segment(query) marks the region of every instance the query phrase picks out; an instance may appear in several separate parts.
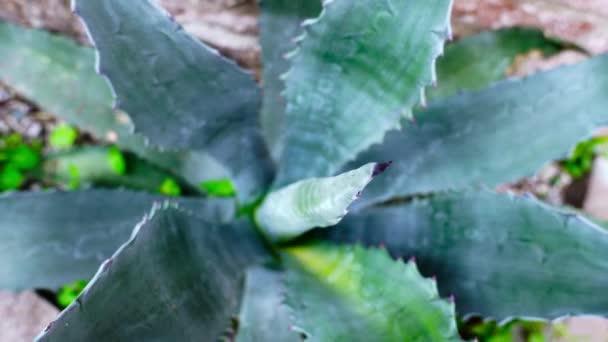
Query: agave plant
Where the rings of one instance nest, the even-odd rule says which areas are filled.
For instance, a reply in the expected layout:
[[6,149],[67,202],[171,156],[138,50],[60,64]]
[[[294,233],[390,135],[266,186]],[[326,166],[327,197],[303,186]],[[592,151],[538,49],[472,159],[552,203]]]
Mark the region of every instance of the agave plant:
[[[603,228],[565,209],[551,207],[532,197],[492,191],[498,185],[533,173],[544,162],[561,156],[605,118],[608,105],[608,57],[599,57],[520,80],[497,81],[517,53],[539,46],[551,53],[560,45],[526,29],[483,34],[451,46],[436,70],[435,61],[449,36],[450,0],[343,0],[325,1],[264,0],[261,4],[261,32],[264,67],[262,91],[251,75],[190,36],[151,0],[75,0],[74,9],[82,18],[97,52],[97,70],[108,79],[111,89],[91,71],[93,52],[56,37],[6,24],[0,25],[0,73],[3,81],[97,136],[107,139],[193,184],[210,179],[229,177],[235,185],[237,198],[167,197],[126,190],[93,189],[67,192],[14,193],[0,198],[0,287],[13,290],[41,287],[50,288],[91,276],[100,261],[105,260],[85,290],[38,338],[42,341],[218,340],[261,341],[460,341],[454,315],[478,314],[505,322],[518,317],[549,319],[576,314],[608,315],[608,299],[601,295],[608,286],[608,234]],[[433,85],[427,106],[424,94],[427,85]],[[473,67],[457,71],[463,60]],[[51,72],[55,79],[41,77]]]

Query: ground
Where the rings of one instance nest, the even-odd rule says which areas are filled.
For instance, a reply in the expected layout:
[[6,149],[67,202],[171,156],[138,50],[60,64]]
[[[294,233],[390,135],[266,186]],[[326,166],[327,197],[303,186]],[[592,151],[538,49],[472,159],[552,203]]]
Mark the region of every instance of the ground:
[[[608,51],[608,0],[455,0],[453,20],[454,34],[458,37],[483,30],[509,26],[529,26],[541,28],[550,36],[573,42],[579,47],[596,54]],[[259,77],[261,67],[257,23],[258,8],[253,0],[160,0],[161,4],[183,24],[186,30],[218,49],[222,54],[237,60],[243,67],[253,70]],[[608,160],[597,159],[592,174],[577,188],[564,186],[566,191],[549,184],[549,180],[557,172],[554,165],[546,168],[535,177],[505,187],[512,190],[543,192],[550,201],[557,203],[564,201],[563,193],[570,194],[588,212],[608,220]],[[70,35],[86,45],[87,41],[81,25],[69,9],[70,0],[2,0],[0,4],[0,19]],[[30,341],[56,314],[58,310],[33,293],[9,294],[0,291],[0,341]],[[52,115],[42,112],[10,90],[0,86],[0,133],[19,132],[27,137],[37,137],[45,135],[56,123]],[[572,50],[547,60],[537,54],[522,56],[510,71],[511,75],[521,77],[540,70],[544,70],[566,63],[575,62],[587,57]],[[602,320],[568,320],[571,336],[578,336],[576,341],[608,341],[608,324]],[[592,338],[586,334],[591,330],[595,334]]]

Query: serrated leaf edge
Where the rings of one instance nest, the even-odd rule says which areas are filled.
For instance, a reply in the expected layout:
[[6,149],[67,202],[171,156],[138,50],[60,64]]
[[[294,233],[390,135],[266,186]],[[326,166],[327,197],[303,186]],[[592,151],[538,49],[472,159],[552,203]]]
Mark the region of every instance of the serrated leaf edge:
[[[443,32],[432,31],[432,33],[439,35],[443,40],[443,44],[436,45],[432,54],[429,80],[417,85],[420,92],[419,103],[422,107],[426,107],[426,101],[425,88],[429,86],[437,86],[437,81],[436,60],[444,54],[445,42],[453,39],[451,24],[450,20],[453,7],[454,0],[448,0],[448,9]],[[300,52],[302,43],[309,35],[309,27],[322,20],[325,16],[327,10],[336,0],[323,0],[321,14],[316,18],[305,19],[301,24],[303,29],[303,33],[292,40],[297,45],[293,50],[285,54],[283,57],[288,60],[293,60]],[[343,165],[355,159],[359,153],[363,152],[374,145],[381,144],[384,140],[386,135],[389,131],[402,129],[402,125],[399,119],[392,128],[380,132],[376,135],[369,137],[369,144],[366,149],[356,152],[351,152],[344,158]],[[400,109],[400,118],[408,119],[411,121],[416,121],[412,110],[418,104],[414,103]],[[295,66],[291,65],[289,69],[279,77],[285,84],[280,94],[283,98],[287,99],[287,84],[292,70]]]
[[[437,281],[435,277],[424,277],[420,272],[414,257],[405,262],[403,258],[393,258],[384,246],[372,247],[365,247],[359,244],[345,245],[353,249],[353,253],[370,252],[378,252],[391,261],[393,266],[406,266],[399,270],[402,272],[412,268],[421,281],[426,282],[430,287],[432,291],[432,297],[427,301],[430,303],[440,303],[449,307],[449,312],[453,319],[450,328],[451,336],[446,336],[447,339],[454,338],[460,340],[456,320],[456,310],[454,297],[452,295],[448,301],[441,297],[438,290]],[[287,297],[288,280],[286,278],[284,273],[281,278],[283,283],[282,304],[286,306],[289,313],[291,324],[290,329],[297,331],[310,337],[310,333],[304,328],[298,324],[296,310],[293,306],[289,304]],[[303,272],[308,272],[307,268],[303,267]]]
[[105,260],[100,266],[97,272],[82,291],[78,298],[60,313],[54,320],[50,322],[42,332],[36,337],[35,341],[39,341],[51,332],[56,322],[58,321],[69,313],[82,305],[81,298],[87,294],[91,287],[95,285],[99,278],[109,270],[112,265],[114,260],[121,255],[123,251],[133,246],[143,226],[144,226],[161,213],[169,210],[170,209],[192,217],[197,217],[178,205],[169,201],[163,201],[161,202],[155,202],[152,206],[151,210],[143,216],[142,220],[136,225],[131,234],[130,238],[117,249],[112,256]]
[[[113,110],[122,112],[128,116],[131,123],[128,129],[130,134],[140,136],[143,138],[145,146],[161,152],[179,152],[180,149],[168,148],[164,146],[152,144],[146,135],[138,131],[129,114],[121,108],[121,102],[120,98],[116,92],[110,78],[104,70],[101,56],[99,50],[95,41],[84,18],[80,15],[78,3],[85,0],[71,0],[71,10],[73,14],[77,16],[85,32],[88,39],[91,43],[95,52],[95,68],[97,73],[102,76],[110,88],[114,99]],[[248,76],[256,85],[256,89],[259,91],[259,86],[255,79],[254,72],[243,68],[234,60],[227,57],[221,54],[218,49],[210,46],[198,39],[194,37],[183,28],[169,12],[154,1],[148,0],[139,0],[145,1],[153,7],[170,21],[175,24],[178,29],[186,33],[186,36],[197,45],[212,53],[222,60],[230,65],[243,74]],[[213,158],[210,154],[209,158]]]

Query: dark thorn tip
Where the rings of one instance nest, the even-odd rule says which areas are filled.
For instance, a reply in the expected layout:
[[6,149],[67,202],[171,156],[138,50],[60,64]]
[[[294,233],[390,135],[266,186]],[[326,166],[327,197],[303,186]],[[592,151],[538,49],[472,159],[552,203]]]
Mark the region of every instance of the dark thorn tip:
[[55,322],[56,321],[52,321],[45,327],[44,332],[48,332],[53,326]]
[[374,168],[372,175],[372,177],[374,177],[384,172],[392,163],[392,161],[387,161],[389,162],[378,163]]

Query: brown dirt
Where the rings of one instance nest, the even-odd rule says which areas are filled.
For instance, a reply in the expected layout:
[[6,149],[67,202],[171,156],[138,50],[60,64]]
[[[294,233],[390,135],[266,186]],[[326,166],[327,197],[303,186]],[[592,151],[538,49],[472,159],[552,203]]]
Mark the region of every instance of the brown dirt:
[[[224,54],[236,60],[244,67],[255,70],[260,70],[257,22],[257,7],[255,1],[247,0],[160,0],[160,4],[168,10],[188,31],[217,49]],[[87,39],[81,24],[76,16],[71,13],[70,6],[70,0],[1,0],[0,5],[0,19],[22,24],[28,26],[62,33],[74,37],[82,43],[86,43]]]
[[548,35],[575,43],[594,54],[598,54],[608,51],[608,0],[455,0],[452,22],[456,35],[466,35],[483,30],[514,26],[525,26],[543,29]]
[[58,310],[43,299],[42,299],[32,292],[13,293],[11,292],[0,291],[0,341],[13,342],[22,342],[31,341],[58,315]]

